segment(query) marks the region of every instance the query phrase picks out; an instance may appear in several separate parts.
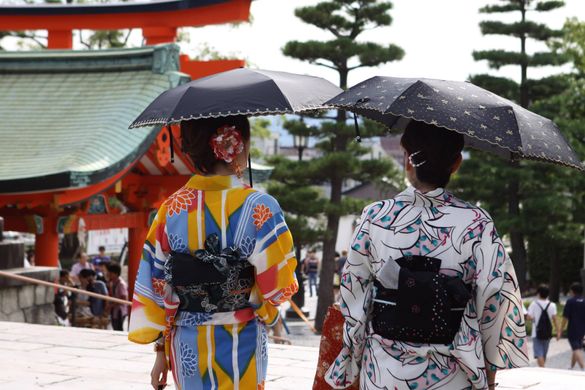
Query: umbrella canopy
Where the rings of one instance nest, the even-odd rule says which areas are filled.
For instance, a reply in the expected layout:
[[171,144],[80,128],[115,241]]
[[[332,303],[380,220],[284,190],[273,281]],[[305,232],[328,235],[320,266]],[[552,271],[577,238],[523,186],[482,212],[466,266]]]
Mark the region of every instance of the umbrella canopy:
[[403,130],[411,119],[446,128],[464,135],[468,146],[491,152],[510,159],[524,158],[541,160],[569,166],[584,171],[584,165],[553,122],[493,93],[467,82],[463,82],[428,79],[385,77],[373,77],[356,85],[325,103],[332,106],[359,114],[379,122],[392,129]]
[[291,113],[324,108],[323,103],[342,92],[340,88],[322,78],[282,72],[241,68],[216,74],[187,83],[162,93],[136,118],[129,128],[157,125],[165,126],[185,120],[189,120],[236,115],[270,115]]

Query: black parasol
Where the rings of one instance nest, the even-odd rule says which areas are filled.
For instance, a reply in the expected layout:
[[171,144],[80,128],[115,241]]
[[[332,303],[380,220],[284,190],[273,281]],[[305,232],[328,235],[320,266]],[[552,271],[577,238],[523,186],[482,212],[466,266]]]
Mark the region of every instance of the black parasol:
[[237,115],[257,116],[293,113],[324,108],[323,103],[343,91],[327,80],[317,77],[281,72],[241,68],[216,74],[189,82],[164,92],[159,96],[135,119],[129,128],[157,125],[165,126],[185,120],[192,120]]
[[373,77],[358,84],[330,100],[326,104],[356,113],[382,123],[391,129],[403,130],[410,120],[421,121],[464,134],[468,146],[488,151],[510,159],[526,158],[546,161],[564,165],[585,171],[585,167],[575,152],[569,145],[553,121],[536,114],[510,101],[470,83],[429,79],[386,77]]

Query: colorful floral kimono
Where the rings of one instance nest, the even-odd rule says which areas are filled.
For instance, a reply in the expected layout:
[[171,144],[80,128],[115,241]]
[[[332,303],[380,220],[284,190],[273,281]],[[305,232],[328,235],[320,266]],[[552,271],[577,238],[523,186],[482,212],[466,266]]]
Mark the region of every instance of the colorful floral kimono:
[[[480,208],[457,199],[450,193],[440,188],[424,194],[410,187],[392,199],[373,203],[365,209],[353,239],[350,253],[343,272],[341,288],[341,309],[346,321],[344,332],[344,347],[326,374],[326,380],[335,388],[345,388],[359,377],[360,389],[472,389],[487,389],[487,382],[485,368],[486,363],[493,369],[513,368],[526,365],[528,361],[525,339],[526,335],[521,297],[513,267],[489,215]],[[385,339],[373,332],[369,316],[372,310],[374,280],[389,279],[397,289],[399,267],[396,260],[409,256],[425,256],[441,260],[440,273],[450,277],[457,276],[472,287],[472,297],[465,306],[460,327],[451,344],[424,344]]]
[[[188,183],[165,201],[152,224],[144,248],[135,286],[130,324],[129,340],[139,343],[152,343],[164,334],[166,338],[166,351],[177,388],[188,390],[211,389],[251,389],[262,388],[266,373],[267,357],[265,324],[272,325],[278,318],[277,305],[289,299],[299,289],[293,272],[296,266],[292,238],[279,205],[271,196],[246,187],[234,176],[193,176]],[[178,310],[180,301],[176,291],[170,286],[168,273],[165,266],[171,252],[192,254],[199,249],[203,249],[206,239],[216,234],[223,248],[238,248],[253,266],[255,282],[250,295],[248,307],[239,310],[219,312],[190,312]]]

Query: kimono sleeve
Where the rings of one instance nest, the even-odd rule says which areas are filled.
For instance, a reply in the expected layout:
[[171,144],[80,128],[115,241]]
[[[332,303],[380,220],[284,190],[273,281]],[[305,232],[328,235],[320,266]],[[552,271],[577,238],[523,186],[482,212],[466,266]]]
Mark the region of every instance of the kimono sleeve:
[[476,273],[476,291],[475,302],[479,318],[479,330],[481,337],[486,364],[493,370],[520,367],[528,364],[525,322],[521,296],[513,265],[505,250],[504,246],[496,231],[494,223],[490,220],[486,225],[478,241],[473,247],[473,257],[477,264]]
[[345,319],[343,338],[343,348],[325,375],[326,381],[334,388],[345,388],[351,385],[358,377],[360,372],[362,357],[366,341],[368,317],[372,298],[373,274],[371,266],[370,237],[370,228],[371,222],[379,208],[379,202],[365,208],[361,217],[361,223],[355,230],[349,254],[342,273],[340,290],[341,298],[341,311]]
[[165,292],[164,267],[169,251],[169,247],[166,230],[166,208],[164,204],[159,210],[151,226],[144,245],[143,252],[135,282],[129,326],[129,341],[144,344],[156,341],[164,330],[166,324],[164,300]]
[[255,276],[256,282],[254,292],[258,299],[259,306],[255,311],[261,320],[268,324],[272,324],[278,317],[276,306],[290,299],[298,289],[298,283],[294,272],[296,267],[297,261],[295,257],[293,239],[284,218],[281,208],[274,198],[266,194],[261,195],[254,200],[253,209],[251,216],[256,232],[254,250],[249,260],[255,267]]

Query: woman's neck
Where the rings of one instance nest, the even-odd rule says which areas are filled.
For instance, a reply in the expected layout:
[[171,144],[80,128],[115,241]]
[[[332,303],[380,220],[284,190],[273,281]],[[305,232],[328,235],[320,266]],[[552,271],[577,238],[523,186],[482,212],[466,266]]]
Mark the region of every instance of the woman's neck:
[[423,193],[425,193],[433,191],[438,188],[438,187],[426,184],[418,181],[414,181],[412,184],[415,189]]

